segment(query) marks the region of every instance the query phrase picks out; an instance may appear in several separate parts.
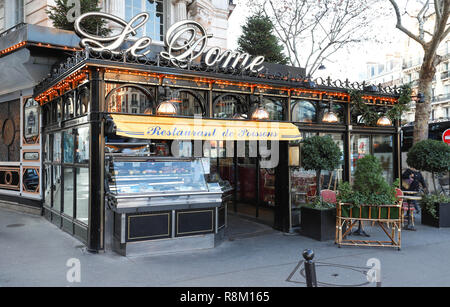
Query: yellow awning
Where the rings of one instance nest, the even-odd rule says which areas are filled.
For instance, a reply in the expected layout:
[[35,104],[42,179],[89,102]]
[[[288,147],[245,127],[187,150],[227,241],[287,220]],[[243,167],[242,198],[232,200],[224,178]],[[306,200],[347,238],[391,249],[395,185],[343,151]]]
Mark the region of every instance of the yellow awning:
[[117,128],[117,135],[126,137],[144,139],[196,140],[240,140],[244,141],[253,140],[264,140],[277,141],[299,140],[301,137],[298,128],[294,125],[290,123],[248,121],[187,118],[160,117],[154,116],[143,116],[112,114],[113,120]]

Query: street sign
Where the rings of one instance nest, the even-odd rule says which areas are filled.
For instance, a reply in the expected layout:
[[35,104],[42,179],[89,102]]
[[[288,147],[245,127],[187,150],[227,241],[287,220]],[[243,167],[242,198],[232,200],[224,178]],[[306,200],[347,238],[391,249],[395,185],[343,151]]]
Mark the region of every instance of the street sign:
[[442,139],[445,143],[450,144],[450,129],[448,129],[445,131],[444,132],[442,136]]

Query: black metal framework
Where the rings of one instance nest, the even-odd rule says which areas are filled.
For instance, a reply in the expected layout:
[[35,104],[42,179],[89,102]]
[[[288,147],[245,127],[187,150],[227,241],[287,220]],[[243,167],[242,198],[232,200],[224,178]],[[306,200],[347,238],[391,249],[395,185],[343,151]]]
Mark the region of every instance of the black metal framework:
[[[55,183],[55,175],[64,174],[64,170],[73,170],[74,194],[76,196],[76,170],[80,167],[89,169],[89,215],[87,227],[65,215],[63,206],[60,215],[48,202],[48,196],[53,201],[53,189],[45,189],[47,216],[55,217],[55,223],[67,229],[67,225],[82,225],[85,230],[85,240],[90,250],[100,250],[104,248],[104,220],[105,216],[104,197],[104,149],[106,122],[109,116],[107,105],[109,99],[118,88],[132,87],[138,89],[151,99],[153,116],[157,104],[168,97],[161,89],[168,88],[173,98],[182,98],[188,94],[197,104],[197,110],[183,115],[192,116],[198,112],[207,118],[225,118],[233,121],[235,113],[246,114],[249,118],[253,109],[261,104],[270,103],[278,107],[282,118],[278,117],[271,120],[295,123],[301,131],[320,133],[342,133],[344,142],[344,169],[343,180],[348,181],[351,176],[351,135],[356,133],[387,134],[394,136],[394,178],[398,177],[399,151],[396,147],[398,140],[398,127],[376,127],[352,126],[351,106],[346,97],[348,89],[357,89],[364,90],[364,84],[328,80],[318,78],[313,89],[302,76],[271,75],[266,71],[258,74],[204,67],[200,64],[192,64],[185,70],[174,67],[169,63],[158,57],[154,59],[133,59],[107,54],[99,54],[85,49],[62,65],[53,75],[36,87],[34,96],[38,100],[49,89],[81,69],[89,70],[89,83],[82,84],[76,89],[53,99],[47,103],[41,102],[44,113],[44,124],[45,146],[44,155],[45,183]],[[280,165],[275,169],[276,203],[274,227],[288,232],[289,218],[289,191],[288,142],[280,142]],[[54,137],[63,131],[70,132],[74,141],[76,136],[76,128],[89,126],[89,161],[80,165],[64,161],[63,140],[59,144],[62,157],[61,162],[49,155],[53,152]],[[309,122],[295,121],[292,115],[299,101],[308,101],[316,110],[316,120]],[[342,120],[335,124],[322,123],[319,117],[329,106],[329,100],[324,97],[324,92],[334,96],[333,103]],[[378,92],[368,93],[383,100],[396,99],[399,93],[397,88],[378,88]],[[218,103],[230,98],[231,111],[223,116],[217,116]],[[112,83],[118,84],[109,93],[106,85]],[[236,153],[233,158],[234,166],[238,162]],[[75,203],[73,214],[76,218],[77,210]],[[234,172],[234,179],[237,183],[236,166]],[[60,194],[61,205],[65,196]],[[73,226],[73,232],[76,236],[77,228]],[[70,105],[73,101],[73,113]],[[104,74],[109,74],[107,81]],[[73,97],[72,102],[66,97]],[[65,178],[61,178],[62,186]],[[132,76],[133,71],[139,72]]]

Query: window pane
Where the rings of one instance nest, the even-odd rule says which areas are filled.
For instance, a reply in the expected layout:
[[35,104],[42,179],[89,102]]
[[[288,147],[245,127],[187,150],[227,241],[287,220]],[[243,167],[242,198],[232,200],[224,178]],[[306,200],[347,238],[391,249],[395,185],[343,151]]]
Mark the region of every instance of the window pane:
[[64,168],[64,206],[63,210],[65,214],[71,217],[73,217],[73,201],[74,181],[73,168]]
[[267,112],[268,110],[269,115],[269,119],[272,120],[280,121],[284,119],[284,115],[282,102],[277,100],[273,99],[264,98],[264,102],[262,104],[262,108],[263,106]]
[[365,156],[370,154],[370,136],[368,135],[361,135],[355,134],[351,136],[352,151],[351,162],[351,167],[352,181],[353,179],[353,175],[356,169],[356,167],[357,161]]
[[338,186],[339,182],[341,182],[343,177],[344,161],[344,135],[340,133],[319,133],[320,136],[330,136],[339,148],[341,152],[341,158],[340,165],[334,170],[332,172],[325,170],[322,171],[323,181],[321,189],[327,189],[336,190]]
[[73,163],[74,161],[74,144],[72,132],[70,129],[69,131],[65,131],[63,132],[64,138],[64,163]]
[[89,168],[77,168],[76,171],[77,193],[76,197],[77,215],[76,219],[88,225],[89,209]]
[[374,135],[373,138],[373,152],[374,156],[380,160],[383,171],[383,176],[389,183],[393,182],[393,158],[394,160],[393,151],[393,143],[392,139],[393,139],[391,135]]
[[89,127],[82,127],[84,128],[79,128],[77,132],[76,143],[76,163],[89,163]]
[[[137,88],[133,87],[124,87],[116,90],[108,99],[107,104],[108,112],[115,113],[142,114],[153,114],[153,102],[144,92]],[[137,99],[140,95],[143,99]]]
[[310,123],[317,122],[316,115],[316,111],[315,107],[313,103],[308,101],[298,101],[297,103],[293,102],[295,103],[294,107],[292,111],[292,121],[297,122],[306,122]]
[[61,133],[55,133],[53,139],[54,140],[53,145],[53,161],[57,163],[60,163],[61,161]]
[[60,212],[61,208],[61,166],[53,166],[53,209]]
[[51,168],[53,168],[49,165],[46,165],[45,168],[45,173],[44,192],[45,202],[45,206],[50,207],[51,207],[51,189],[52,179]]

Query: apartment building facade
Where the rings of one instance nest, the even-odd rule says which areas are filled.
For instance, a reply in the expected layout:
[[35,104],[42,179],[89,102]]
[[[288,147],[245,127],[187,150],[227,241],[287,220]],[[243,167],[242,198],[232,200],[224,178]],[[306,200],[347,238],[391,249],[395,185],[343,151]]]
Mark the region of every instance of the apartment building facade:
[[[151,37],[156,42],[161,41],[165,31],[170,25],[179,20],[190,19],[200,22],[214,37],[210,39],[210,44],[225,49],[227,46],[227,37],[228,19],[235,7],[232,0],[116,0],[99,0],[99,6],[103,11],[114,15],[120,17],[125,20],[129,20],[138,13],[143,12],[148,12],[153,16],[144,30],[146,35]],[[0,0],[0,33],[21,23],[26,23],[49,27],[52,27],[52,23],[45,11],[51,6],[56,4],[54,0]]]
[[[408,38],[403,43],[403,51],[391,54],[387,54],[384,61],[378,62],[367,62],[365,82],[385,86],[399,86],[406,83],[411,83],[416,94],[418,90],[419,74],[423,56],[423,51],[419,45]],[[433,80],[432,97],[432,110],[430,116],[430,122],[442,121],[446,121],[450,120],[450,73],[449,69],[450,51],[450,37],[442,43],[437,53],[443,57],[443,61],[438,65],[436,74]],[[414,122],[415,116],[415,102],[411,102],[410,109],[403,117],[402,124],[406,124]]]

